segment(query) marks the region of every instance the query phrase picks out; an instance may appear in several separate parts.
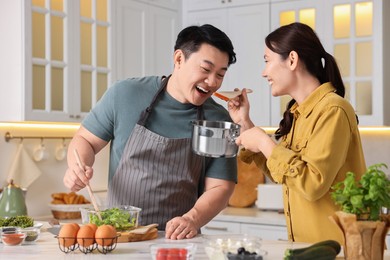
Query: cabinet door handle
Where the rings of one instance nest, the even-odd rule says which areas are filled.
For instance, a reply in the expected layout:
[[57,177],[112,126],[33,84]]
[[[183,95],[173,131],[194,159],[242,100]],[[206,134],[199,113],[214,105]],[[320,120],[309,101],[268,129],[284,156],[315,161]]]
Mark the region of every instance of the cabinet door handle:
[[228,228],[226,227],[219,227],[205,226],[205,229],[210,230],[224,231],[228,231]]

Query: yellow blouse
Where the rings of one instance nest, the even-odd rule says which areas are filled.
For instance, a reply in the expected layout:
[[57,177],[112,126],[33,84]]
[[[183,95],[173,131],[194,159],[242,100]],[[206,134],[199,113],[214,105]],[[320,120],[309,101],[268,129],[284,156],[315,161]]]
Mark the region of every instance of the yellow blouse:
[[261,153],[255,154],[247,150],[240,150],[240,158],[246,162],[255,161],[258,167],[274,181],[283,184],[284,209],[289,238],[290,241],[308,242],[312,243],[328,239],[332,239],[343,243],[343,236],[334,223],[329,220],[329,216],[339,209],[330,196],[331,186],[344,179],[348,171],[354,172],[358,178],[365,172],[366,166],[355,113],[351,105],[343,98],[334,93],[335,89],[329,82],[318,87],[300,106],[296,104],[290,109],[294,116],[294,121],[290,132],[274,149],[268,161]]

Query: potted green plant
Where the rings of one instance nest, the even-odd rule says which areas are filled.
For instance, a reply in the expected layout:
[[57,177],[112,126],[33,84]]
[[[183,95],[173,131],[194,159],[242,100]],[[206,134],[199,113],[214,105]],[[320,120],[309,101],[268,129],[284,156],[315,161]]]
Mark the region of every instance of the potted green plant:
[[369,167],[358,181],[353,172],[348,172],[344,180],[332,186],[331,196],[337,205],[341,205],[341,211],[336,212],[331,218],[343,232],[345,241],[344,249],[344,253],[347,259],[383,259],[383,255],[385,246],[385,239],[389,225],[389,216],[381,214],[384,208],[390,209],[390,181],[381,168],[387,168],[387,164],[382,163],[376,164]]

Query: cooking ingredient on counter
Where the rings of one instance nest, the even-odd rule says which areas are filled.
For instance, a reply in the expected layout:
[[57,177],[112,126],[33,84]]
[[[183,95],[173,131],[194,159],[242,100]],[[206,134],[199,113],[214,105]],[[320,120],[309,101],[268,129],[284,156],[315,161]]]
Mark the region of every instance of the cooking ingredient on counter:
[[40,233],[40,228],[36,227],[29,227],[21,230],[21,232],[26,234],[26,236],[24,242],[25,243],[31,243],[35,242],[38,238]]
[[335,259],[340,252],[341,248],[340,244],[336,241],[332,240],[327,240],[318,242],[308,247],[301,248],[295,249],[286,249],[285,254],[284,260],[301,260],[318,259],[322,259],[326,260],[327,259],[331,260]]
[[7,217],[9,218],[4,217],[0,217],[0,227],[12,226],[24,228],[31,227],[35,226],[34,225],[34,220],[33,218],[26,215],[20,215],[22,216]]
[[113,208],[106,209],[100,212],[102,220],[100,220],[97,214],[90,214],[89,217],[89,222],[98,225],[96,226],[106,225],[110,225],[114,226],[117,230],[128,230],[132,228],[137,227],[136,226],[138,222],[138,211],[136,212],[137,214],[133,215],[132,211],[130,206],[130,211],[125,208],[119,208],[115,207]]
[[1,233],[1,237],[3,244],[10,246],[14,246],[19,245],[23,242],[26,236],[25,234],[17,230],[15,231],[6,231]]
[[85,225],[88,226],[93,230],[94,234],[95,233],[98,227],[97,225],[92,223],[88,223],[88,224]]
[[153,260],[167,260],[171,259],[184,260],[184,259],[189,260],[193,260],[196,252],[197,247],[195,243],[163,243],[159,244],[152,244],[150,247],[150,252]]
[[264,258],[260,255],[257,255],[257,253],[248,251],[243,247],[241,247],[237,249],[237,253],[228,252],[227,255],[227,259],[230,260],[261,260]]
[[110,225],[102,225],[98,227],[95,234],[95,239],[98,245],[103,246],[108,246],[112,245],[115,241],[116,235],[117,237],[117,232],[114,226]]
[[184,248],[161,248],[157,250],[156,259],[157,260],[166,260],[170,259],[181,260],[186,260],[187,258],[188,250]]
[[95,233],[92,227],[85,225],[86,226],[81,226],[78,232],[77,233],[77,242],[79,245],[80,246],[84,247],[88,247],[94,243],[95,241]]
[[67,193],[63,192],[59,192],[61,193],[55,193],[51,194],[52,199],[51,203],[54,204],[90,204],[90,201],[86,199],[83,195],[80,195],[74,192]]
[[74,223],[65,223],[61,228],[58,237],[60,245],[66,248],[68,248],[75,245],[76,244],[76,240],[77,234],[80,228],[78,224]]
[[51,195],[52,199],[50,206],[54,219],[77,219],[81,218],[80,208],[90,203],[90,201],[86,199],[83,195],[80,195],[74,192],[67,193],[64,192],[54,193]]

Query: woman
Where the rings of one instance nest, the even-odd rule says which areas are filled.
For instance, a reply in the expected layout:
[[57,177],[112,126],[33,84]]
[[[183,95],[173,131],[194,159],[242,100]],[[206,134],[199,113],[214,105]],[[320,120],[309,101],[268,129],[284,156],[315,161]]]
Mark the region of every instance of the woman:
[[267,36],[265,40],[266,45],[264,58],[266,65],[262,75],[268,80],[273,96],[289,95],[292,99],[289,103],[275,135],[277,143],[259,127],[255,127],[249,116],[249,104],[245,89],[242,96],[228,103],[229,113],[234,121],[242,126],[242,132],[236,143],[244,147],[240,154],[242,160],[249,162],[254,161],[275,182],[283,185],[284,208],[288,230],[289,240],[312,243],[328,239],[343,242],[342,232],[329,220],[329,216],[339,209],[331,198],[331,186],[344,179],[348,171],[355,172],[358,178],[363,174],[366,168],[358,127],[358,121],[353,108],[344,97],[345,88],[335,59],[325,51],[317,35],[309,26],[298,22],[278,28]]

